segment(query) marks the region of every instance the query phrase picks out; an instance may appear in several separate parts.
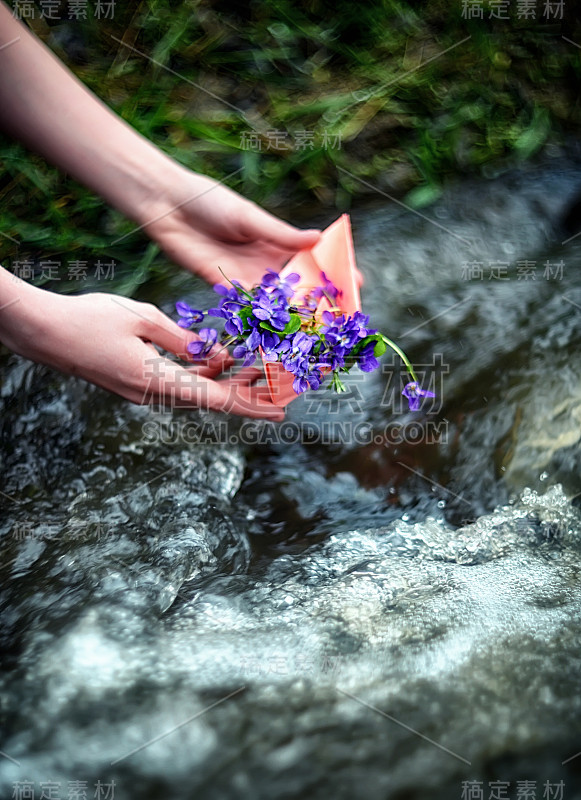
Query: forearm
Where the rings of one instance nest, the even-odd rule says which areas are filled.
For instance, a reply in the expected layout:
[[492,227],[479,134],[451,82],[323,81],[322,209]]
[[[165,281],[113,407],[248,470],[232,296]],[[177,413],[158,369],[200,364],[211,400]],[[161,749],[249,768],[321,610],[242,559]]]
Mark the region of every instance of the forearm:
[[117,116],[93,94],[21,23],[15,19],[6,5],[0,1],[0,124],[3,129],[90,188],[129,217],[141,222],[155,214],[151,206],[152,196],[163,200],[163,188],[168,182],[168,171],[179,173],[179,166]]
[[9,309],[17,303],[26,302],[27,297],[33,292],[34,287],[12,274],[0,266],[0,327],[3,321],[9,316]]
[[0,0],[0,126],[93,190],[139,225],[165,252],[173,261],[212,282],[220,281],[224,273],[249,285],[259,281],[267,268],[279,269],[294,252],[313,246],[319,237],[318,230],[301,231],[279,220],[213,179],[186,169],[149,142],[116,115],[78,81],[28,29],[13,17],[9,8]]
[[40,298],[42,294],[48,294],[16,277],[0,266],[0,342],[16,352],[22,353],[22,348],[18,346],[17,340],[25,340],[33,333],[29,326],[31,321],[40,311]]

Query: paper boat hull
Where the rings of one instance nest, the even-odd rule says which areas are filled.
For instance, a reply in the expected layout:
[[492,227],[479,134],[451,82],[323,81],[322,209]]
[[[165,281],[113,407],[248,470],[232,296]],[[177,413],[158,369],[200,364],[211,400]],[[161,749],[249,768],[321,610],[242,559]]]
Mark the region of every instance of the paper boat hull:
[[[319,240],[313,248],[299,252],[287,263],[281,272],[282,277],[291,273],[297,273],[302,277],[295,290],[298,294],[304,294],[311,289],[321,285],[321,270],[327,277],[342,293],[338,301],[344,315],[352,315],[361,308],[356,264],[349,216],[344,214],[323,232]],[[277,406],[284,407],[298,396],[292,387],[294,376],[285,370],[279,362],[264,361],[265,374],[272,402]],[[323,298],[316,313],[320,314],[329,305]]]

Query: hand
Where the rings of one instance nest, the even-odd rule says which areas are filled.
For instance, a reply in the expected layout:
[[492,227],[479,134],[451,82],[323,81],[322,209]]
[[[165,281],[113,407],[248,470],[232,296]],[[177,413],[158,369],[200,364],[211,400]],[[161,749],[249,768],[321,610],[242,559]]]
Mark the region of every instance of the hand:
[[224,280],[218,266],[232,279],[251,285],[259,281],[267,268],[278,269],[295,253],[316,243],[319,231],[301,231],[281,221],[212,179],[190,171],[173,160],[138,133],[97,99],[13,14],[5,3],[0,2],[0,48],[3,52],[0,73],[0,123],[3,129],[93,190],[143,228],[175,262],[214,283]]
[[142,209],[139,215],[144,231],[157,242],[174,262],[196,273],[212,284],[225,281],[219,267],[229,279],[237,279],[247,288],[258,283],[268,268],[278,270],[295,253],[316,243],[320,235],[319,230],[300,230],[280,220],[216,181],[177,166],[177,171],[169,170],[166,191]]
[[55,368],[64,373],[80,377],[138,404],[156,403],[205,408],[279,421],[284,418],[284,412],[270,401],[267,387],[254,385],[263,374],[257,369],[243,369],[231,377],[215,380],[233,361],[224,350],[197,366],[186,368],[160,355],[152,343],[183,358],[189,358],[186,345],[199,337],[179,327],[154,306],[114,295],[98,293],[79,296],[60,296],[20,282],[20,291],[0,316],[0,340],[18,354]]

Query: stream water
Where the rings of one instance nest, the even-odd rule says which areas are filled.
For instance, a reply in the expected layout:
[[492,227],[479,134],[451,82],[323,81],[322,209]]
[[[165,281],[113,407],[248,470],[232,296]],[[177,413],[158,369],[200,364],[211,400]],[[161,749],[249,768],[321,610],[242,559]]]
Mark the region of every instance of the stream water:
[[[133,406],[107,393],[7,354],[0,358],[1,462],[1,797],[174,799],[359,798],[394,800],[429,798],[581,798],[581,514],[577,497],[581,490],[581,270],[581,217],[572,205],[581,192],[581,160],[557,153],[536,167],[450,188],[436,204],[417,213],[392,205],[351,212],[358,262],[366,277],[362,304],[374,323],[401,344],[439,398],[423,412],[410,413],[401,405],[399,369],[385,358],[385,370],[351,378],[347,396],[338,401],[315,392],[292,403],[282,427],[205,414]],[[153,298],[168,310],[179,296],[203,305],[209,291],[173,272]]]

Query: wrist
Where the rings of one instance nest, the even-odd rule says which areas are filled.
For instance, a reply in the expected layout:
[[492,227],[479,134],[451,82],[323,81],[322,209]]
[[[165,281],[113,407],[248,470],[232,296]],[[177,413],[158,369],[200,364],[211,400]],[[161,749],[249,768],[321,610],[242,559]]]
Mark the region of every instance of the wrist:
[[133,141],[133,147],[127,147],[122,154],[111,153],[110,167],[111,171],[111,179],[106,187],[98,192],[112,205],[140,226],[145,226],[153,220],[160,218],[169,213],[176,203],[173,197],[173,190],[183,179],[181,166],[137,133],[132,131],[138,139]]
[[35,290],[35,288],[7,270],[0,266],[0,327],[14,315],[14,306],[22,304],[26,306],[26,301],[31,297]]
[[177,230],[181,231],[186,217],[188,229],[195,227],[198,222],[203,228],[207,223],[207,204],[204,196],[217,185],[216,181],[204,175],[192,171],[158,151],[161,157],[148,164],[147,172],[141,173],[134,189],[127,189],[132,212],[127,214],[137,222],[147,235],[165,248],[167,238]]
[[44,316],[41,306],[44,295],[51,294],[29,284],[0,267],[0,342],[21,355],[25,355],[26,343],[30,344],[37,335],[37,321]]

